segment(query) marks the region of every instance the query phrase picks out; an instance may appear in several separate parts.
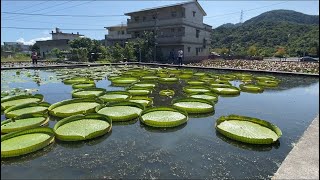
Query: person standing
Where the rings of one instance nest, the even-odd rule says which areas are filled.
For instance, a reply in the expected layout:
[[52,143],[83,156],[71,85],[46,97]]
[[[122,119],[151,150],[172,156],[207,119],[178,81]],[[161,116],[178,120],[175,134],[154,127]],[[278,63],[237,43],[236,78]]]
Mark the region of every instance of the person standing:
[[171,64],[173,63],[175,59],[174,56],[174,51],[173,48],[170,52],[169,56],[169,60]]
[[178,52],[178,57],[179,65],[182,65],[183,51],[181,48]]
[[32,51],[31,55],[32,63],[33,64],[37,64],[37,58],[38,60],[37,53],[36,51]]

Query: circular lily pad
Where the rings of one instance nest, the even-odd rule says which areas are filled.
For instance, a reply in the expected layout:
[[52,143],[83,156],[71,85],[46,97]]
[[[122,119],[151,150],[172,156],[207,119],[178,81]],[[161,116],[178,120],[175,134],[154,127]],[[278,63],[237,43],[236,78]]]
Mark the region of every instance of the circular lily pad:
[[192,81],[187,81],[187,84],[196,86],[200,85],[204,85],[206,83],[202,81],[198,81],[194,80]]
[[103,95],[98,98],[100,99],[104,102],[117,102],[124,101],[128,100],[131,96],[132,95],[128,92],[124,91],[109,91],[107,92]]
[[215,94],[209,92],[207,93],[202,93],[198,94],[200,93],[194,94],[192,94],[188,97],[195,98],[203,99],[215,102],[219,101],[218,100],[218,96],[219,95]]
[[36,102],[42,102],[43,100],[43,95],[39,94],[34,94],[36,95],[23,95],[11,96],[7,96],[3,98],[1,98],[1,110],[4,110],[9,108],[13,106],[19,105],[27,103]]
[[66,100],[53,104],[48,108],[49,112],[49,114],[54,116],[61,117],[66,117],[78,114],[83,114],[95,112],[95,108],[99,105],[103,103],[97,99],[82,98],[78,98],[76,99],[72,99]]
[[120,86],[126,86],[133,83],[138,82],[138,78],[132,77],[120,77],[116,78],[111,80],[111,81],[113,85]]
[[160,77],[156,76],[148,75],[150,76],[144,76],[140,78],[143,80],[156,80]]
[[277,141],[281,137],[282,133],[280,129],[276,126],[266,121],[259,119],[250,117],[235,115],[231,115],[227,116],[223,116],[218,119],[215,126],[218,132],[232,139],[243,142],[253,144],[271,144]]
[[134,119],[138,117],[144,108],[144,106],[138,103],[130,102],[118,102],[120,103],[116,103],[107,105],[102,105],[97,107],[96,110],[97,113],[106,115],[107,116],[112,119],[113,122],[118,121],[129,121]]
[[279,81],[273,80],[259,80],[258,79],[257,84],[264,87],[277,87],[279,85]]
[[238,88],[231,86],[229,87],[222,87],[212,88],[212,91],[217,94],[222,95],[238,95],[240,94],[240,90]]
[[1,158],[13,157],[22,155],[34,152],[47,146],[54,141],[54,133],[52,129],[47,127],[40,127],[38,128],[34,128],[22,131],[19,131],[11,133],[1,136]]
[[131,87],[136,88],[141,88],[152,89],[157,85],[153,83],[144,82],[141,82],[133,84],[133,86]]
[[146,96],[150,94],[151,92],[151,90],[150,89],[142,88],[134,87],[130,87],[132,88],[127,89],[127,93],[128,92],[133,96]]
[[146,107],[149,106],[151,106],[153,103],[153,99],[148,97],[142,96],[134,96],[130,98],[129,101],[129,102],[133,102],[141,104]]
[[72,97],[75,98],[84,98],[95,97],[100,96],[105,93],[106,90],[102,88],[88,88],[84,89],[77,89],[73,91],[72,92]]
[[194,98],[181,98],[183,99],[179,99],[173,100],[172,105],[173,103],[173,107],[186,111],[187,113],[198,114],[205,113],[209,113],[214,111],[214,104],[210,101],[204,99]]
[[5,110],[4,113],[7,118],[12,118],[26,114],[32,114],[37,113],[46,114],[50,105],[49,103],[45,102],[30,102],[32,103],[27,103],[15,106],[13,106]]
[[264,90],[264,88],[260,86],[252,84],[240,84],[239,86],[241,90],[242,91],[247,92],[258,93],[262,93]]
[[56,123],[54,127],[54,131],[57,138],[58,139],[64,141],[78,141],[90,139],[98,137],[103,135],[107,133],[111,130],[112,126],[112,122],[111,119],[104,115],[100,114],[92,113],[93,114],[81,115],[74,115],[63,119]]
[[156,127],[175,127],[183,124],[187,122],[188,120],[188,116],[186,112],[177,109],[166,107],[158,107],[154,108],[151,108],[143,111],[140,116],[140,121],[145,124],[149,126]]
[[165,96],[172,96],[176,93],[172,90],[167,90],[169,89],[165,90],[161,90],[159,93],[160,95]]
[[163,82],[178,82],[179,79],[175,77],[163,77],[158,79],[160,80],[158,81]]
[[185,86],[184,88],[183,86],[183,91],[187,93],[203,93],[210,92],[210,89],[205,86]]
[[65,84],[69,84],[82,83],[86,83],[91,82],[89,83],[94,83],[94,80],[89,78],[83,77],[72,77],[74,78],[67,79],[62,82]]
[[80,89],[91,88],[95,88],[96,87],[95,83],[87,83],[81,82],[83,83],[76,83],[72,85],[72,88],[75,89]]
[[45,116],[41,114],[26,114],[28,115],[24,115],[16,117],[12,119],[5,120],[1,122],[1,133],[9,133],[17,131],[20,131],[37,127],[47,125],[49,121],[49,120],[48,116]]

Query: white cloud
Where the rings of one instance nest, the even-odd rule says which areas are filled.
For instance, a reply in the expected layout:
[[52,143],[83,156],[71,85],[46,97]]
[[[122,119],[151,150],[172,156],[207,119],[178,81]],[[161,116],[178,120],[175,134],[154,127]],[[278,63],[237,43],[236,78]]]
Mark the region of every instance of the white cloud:
[[24,38],[20,38],[17,40],[16,41],[16,42],[20,42],[26,45],[32,45],[37,41],[42,41],[51,40],[51,37],[49,36],[47,37],[45,37],[35,38],[28,41],[24,40]]

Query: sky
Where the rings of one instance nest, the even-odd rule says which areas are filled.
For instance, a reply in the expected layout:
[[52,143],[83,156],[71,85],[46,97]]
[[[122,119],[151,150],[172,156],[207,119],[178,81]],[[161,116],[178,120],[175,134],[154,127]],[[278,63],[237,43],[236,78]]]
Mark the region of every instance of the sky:
[[[124,15],[124,13],[135,11],[142,9],[178,3],[186,1],[177,1],[129,0],[125,1],[121,0],[116,1],[106,0],[101,0],[81,1],[83,0],[55,1],[52,0],[41,1],[1,0],[1,45],[4,42],[22,42],[26,44],[32,44],[39,40],[50,40],[52,35],[48,34],[58,26],[63,32],[72,33],[78,32],[92,39],[102,40],[107,32],[104,27],[116,25],[125,24],[129,17]],[[273,1],[237,1],[197,0],[208,15],[204,19],[204,23],[211,25],[214,28],[226,23],[240,23],[240,18],[241,10],[243,10],[243,22],[264,12],[279,9],[284,9],[296,11],[311,15],[319,15],[319,0],[308,1],[304,0],[300,1],[296,0],[282,1],[277,0]],[[26,13],[50,15],[87,15],[91,16],[100,15],[121,15],[119,16],[98,17],[42,16],[11,14],[6,14],[9,13]],[[43,29],[9,29],[4,27],[40,28]]]

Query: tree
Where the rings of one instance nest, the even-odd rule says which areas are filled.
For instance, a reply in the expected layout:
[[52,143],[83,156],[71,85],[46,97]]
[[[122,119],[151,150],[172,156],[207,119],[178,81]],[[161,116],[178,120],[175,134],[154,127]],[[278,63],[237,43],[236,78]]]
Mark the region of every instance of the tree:
[[53,48],[50,53],[55,56],[55,57],[60,58],[62,54],[61,55],[61,51],[57,48]]
[[249,47],[248,52],[249,56],[252,56],[250,57],[255,56],[256,56],[257,52],[257,50],[256,46],[253,45]]
[[30,45],[30,50],[32,51],[36,51],[39,55],[40,53],[40,48],[38,44],[37,43],[33,44],[31,47]]
[[137,59],[135,53],[135,47],[134,42],[127,42],[129,43],[125,43],[127,44],[125,45],[123,53],[124,53],[124,58],[128,59],[126,60],[136,61]]
[[279,57],[280,59],[284,57],[286,54],[285,48],[283,47],[279,47],[274,55],[275,57]]
[[92,40],[89,38],[77,38],[69,42],[70,47],[73,48],[86,48],[87,50],[91,50],[92,46]]

